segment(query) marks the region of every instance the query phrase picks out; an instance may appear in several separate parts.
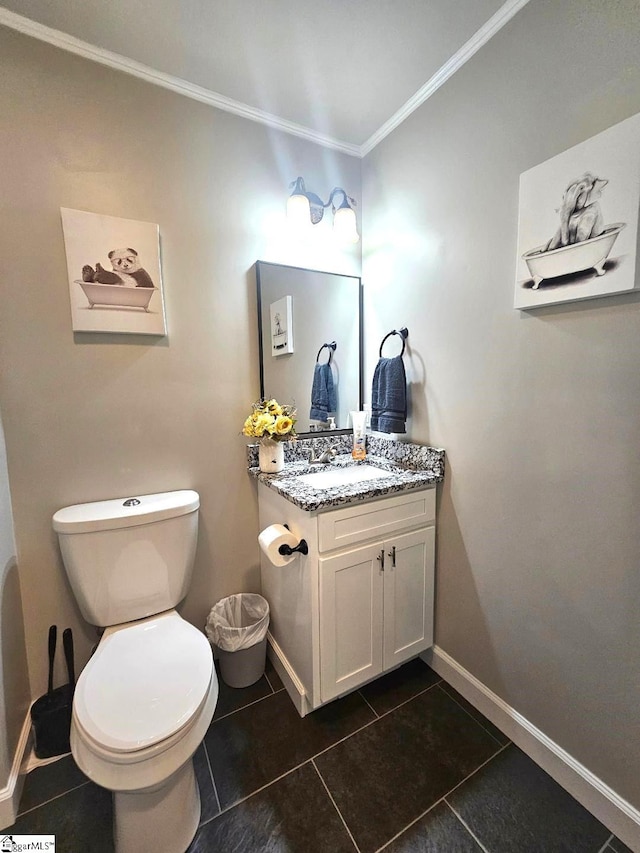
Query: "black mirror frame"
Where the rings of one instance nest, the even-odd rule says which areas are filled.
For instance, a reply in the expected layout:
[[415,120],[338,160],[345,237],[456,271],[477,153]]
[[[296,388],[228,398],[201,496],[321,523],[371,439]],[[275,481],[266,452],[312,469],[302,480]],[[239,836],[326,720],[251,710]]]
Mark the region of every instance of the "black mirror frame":
[[[262,323],[262,304],[260,274],[260,265],[275,267],[284,267],[305,272],[317,272],[329,275],[345,275],[358,280],[358,304],[359,318],[358,327],[359,383],[359,410],[363,410],[364,394],[364,342],[363,337],[364,333],[363,312],[363,288],[361,276],[351,275],[327,271],[258,260],[255,264],[257,301],[257,317],[259,357],[260,395],[264,399],[264,361]],[[305,432],[296,432],[299,438],[313,438],[321,436],[351,434],[352,428],[339,428],[331,431],[325,430]]]

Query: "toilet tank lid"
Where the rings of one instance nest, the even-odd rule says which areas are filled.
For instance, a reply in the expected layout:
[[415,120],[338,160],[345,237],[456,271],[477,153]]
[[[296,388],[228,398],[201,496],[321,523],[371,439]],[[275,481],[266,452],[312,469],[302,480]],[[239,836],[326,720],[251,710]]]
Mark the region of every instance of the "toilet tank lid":
[[180,516],[196,511],[199,507],[199,494],[189,489],[155,494],[134,496],[75,505],[60,509],[53,515],[53,527],[56,532],[66,534],[91,532],[136,526]]

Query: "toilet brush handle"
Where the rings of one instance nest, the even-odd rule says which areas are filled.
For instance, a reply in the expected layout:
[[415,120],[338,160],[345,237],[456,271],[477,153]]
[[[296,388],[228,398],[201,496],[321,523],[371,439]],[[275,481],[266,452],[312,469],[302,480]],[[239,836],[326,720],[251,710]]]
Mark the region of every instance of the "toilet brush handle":
[[57,625],[53,625],[49,627],[48,644],[48,693],[51,694],[53,690],[53,672],[57,638]]
[[75,686],[74,658],[73,640],[71,628],[66,628],[63,633],[63,645],[69,681],[72,688]]

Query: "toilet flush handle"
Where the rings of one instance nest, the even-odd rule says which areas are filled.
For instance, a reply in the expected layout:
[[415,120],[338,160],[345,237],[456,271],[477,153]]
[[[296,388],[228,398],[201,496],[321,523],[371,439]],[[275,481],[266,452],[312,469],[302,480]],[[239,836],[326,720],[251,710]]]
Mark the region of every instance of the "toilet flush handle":
[[135,498],[129,498],[123,502],[123,506],[128,507],[137,506],[141,503],[139,499]]

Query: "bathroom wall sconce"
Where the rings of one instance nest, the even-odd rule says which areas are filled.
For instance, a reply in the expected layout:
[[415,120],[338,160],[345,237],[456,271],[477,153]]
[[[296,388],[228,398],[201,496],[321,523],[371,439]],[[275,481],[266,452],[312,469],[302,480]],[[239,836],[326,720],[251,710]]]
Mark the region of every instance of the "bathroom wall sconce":
[[[325,204],[320,197],[314,193],[307,191],[303,177],[299,177],[288,186],[292,191],[287,203],[287,217],[292,224],[301,230],[306,229],[311,225],[315,225],[322,221],[325,208],[331,206],[333,214],[333,227],[334,233],[342,243],[356,243],[359,239],[356,225],[355,200],[347,195],[341,187],[335,187],[331,192],[328,200]],[[337,194],[343,198],[339,205],[334,200]]]

